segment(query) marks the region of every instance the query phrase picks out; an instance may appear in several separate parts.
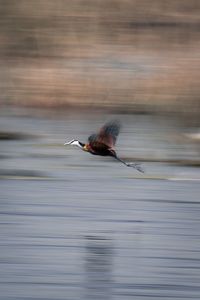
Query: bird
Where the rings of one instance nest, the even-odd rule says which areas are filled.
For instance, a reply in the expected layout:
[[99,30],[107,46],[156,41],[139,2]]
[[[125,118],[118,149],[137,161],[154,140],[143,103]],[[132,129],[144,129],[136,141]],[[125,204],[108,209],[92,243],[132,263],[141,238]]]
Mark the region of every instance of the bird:
[[109,156],[112,157],[125,165],[125,166],[134,168],[140,172],[144,173],[144,171],[139,163],[128,163],[123,160],[119,158],[114,148],[120,131],[121,125],[119,121],[117,120],[111,120],[104,124],[98,133],[93,134],[88,137],[88,141],[87,143],[83,143],[76,139],[74,139],[68,142],[64,143],[64,145],[67,145],[76,146],[83,150],[83,151],[88,152],[93,155],[105,156]]

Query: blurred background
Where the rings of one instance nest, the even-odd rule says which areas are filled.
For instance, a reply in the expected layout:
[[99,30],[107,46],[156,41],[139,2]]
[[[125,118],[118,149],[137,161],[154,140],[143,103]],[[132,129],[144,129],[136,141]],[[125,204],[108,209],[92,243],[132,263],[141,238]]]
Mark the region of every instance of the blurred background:
[[[151,299],[199,299],[200,291],[200,185],[200,97],[200,1],[196,0],[122,0],[41,0],[0,0],[0,174],[0,300],[21,300],[124,299],[146,300]],[[90,134],[97,131],[107,120],[118,118],[123,125],[115,148],[120,157],[128,162],[139,161],[145,170],[144,175],[109,158],[92,156],[77,149],[63,146],[64,142],[76,138],[85,143]]]
[[200,4],[198,0],[170,0],[166,1],[152,0],[150,4],[147,0],[117,0],[103,1],[93,0],[54,1],[48,0],[40,1],[28,0],[30,1],[0,0],[0,38],[1,48],[0,52],[1,66],[1,103],[31,106],[62,107],[76,106],[109,107],[126,111],[161,111],[198,114],[200,109],[199,96],[199,80],[200,40],[199,36]]

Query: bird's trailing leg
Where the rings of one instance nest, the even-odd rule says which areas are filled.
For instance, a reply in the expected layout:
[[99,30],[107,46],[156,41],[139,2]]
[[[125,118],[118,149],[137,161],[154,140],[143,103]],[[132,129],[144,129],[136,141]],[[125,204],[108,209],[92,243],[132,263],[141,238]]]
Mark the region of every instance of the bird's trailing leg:
[[141,166],[140,163],[128,163],[121,159],[117,156],[114,156],[115,158],[116,159],[128,167],[132,167],[139,171],[139,172],[144,173],[144,171]]
[[142,168],[140,163],[128,163],[127,165],[128,167],[132,167],[139,171],[139,172],[144,173],[144,172],[143,168]]

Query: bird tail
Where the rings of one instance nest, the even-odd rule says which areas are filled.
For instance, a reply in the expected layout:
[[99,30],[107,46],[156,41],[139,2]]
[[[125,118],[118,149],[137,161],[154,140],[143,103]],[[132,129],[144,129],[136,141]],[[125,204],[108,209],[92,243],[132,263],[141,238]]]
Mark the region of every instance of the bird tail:
[[144,173],[144,170],[142,168],[140,163],[128,163],[123,160],[117,156],[114,156],[114,158],[128,167],[132,167],[139,171],[139,172]]

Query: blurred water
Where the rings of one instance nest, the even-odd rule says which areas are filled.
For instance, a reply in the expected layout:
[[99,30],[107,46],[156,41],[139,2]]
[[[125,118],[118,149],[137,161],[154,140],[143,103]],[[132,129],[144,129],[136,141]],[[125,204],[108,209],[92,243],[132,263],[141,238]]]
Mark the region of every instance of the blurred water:
[[[66,117],[38,116],[3,114],[0,120],[1,132],[18,132],[26,134],[22,139],[1,140],[1,155],[0,206],[0,300],[44,299],[52,300],[91,299],[199,299],[200,291],[200,205],[199,168],[172,165],[162,162],[163,158],[197,159],[198,154],[194,146],[186,143],[181,144],[170,138],[172,133],[180,134],[181,128],[171,119],[147,116],[116,116],[124,123],[117,145],[118,153],[127,160],[150,158],[143,165],[146,171],[144,175],[124,166],[110,158],[92,156],[77,149],[63,147],[64,142],[73,138],[77,138],[84,142],[89,134],[99,128],[103,122],[113,116],[102,117],[101,113],[91,115],[66,113]],[[151,161],[156,158],[160,158],[160,163]]]

